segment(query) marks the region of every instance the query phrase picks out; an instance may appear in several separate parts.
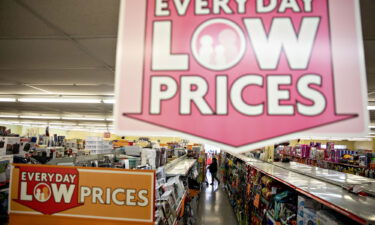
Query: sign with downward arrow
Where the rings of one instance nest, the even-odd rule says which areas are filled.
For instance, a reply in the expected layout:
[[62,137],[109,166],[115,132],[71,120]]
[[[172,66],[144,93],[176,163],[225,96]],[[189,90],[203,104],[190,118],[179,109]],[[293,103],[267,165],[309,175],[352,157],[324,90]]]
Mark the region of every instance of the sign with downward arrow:
[[330,0],[258,1],[236,0],[229,1],[209,0],[140,1],[123,0],[121,6],[117,53],[115,122],[118,134],[127,135],[177,135],[218,145],[225,149],[240,152],[297,137],[307,136],[362,137],[368,133],[367,95],[358,0]]

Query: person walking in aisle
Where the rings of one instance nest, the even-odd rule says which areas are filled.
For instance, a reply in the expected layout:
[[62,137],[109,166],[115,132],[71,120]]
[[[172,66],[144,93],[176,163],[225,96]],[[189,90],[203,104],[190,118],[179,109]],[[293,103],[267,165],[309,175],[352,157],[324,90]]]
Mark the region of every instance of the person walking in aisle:
[[210,172],[212,177],[212,181],[211,185],[215,184],[214,183],[215,178],[216,179],[218,183],[218,185],[220,185],[220,181],[217,177],[218,166],[217,159],[214,157],[211,164],[210,164],[208,168]]

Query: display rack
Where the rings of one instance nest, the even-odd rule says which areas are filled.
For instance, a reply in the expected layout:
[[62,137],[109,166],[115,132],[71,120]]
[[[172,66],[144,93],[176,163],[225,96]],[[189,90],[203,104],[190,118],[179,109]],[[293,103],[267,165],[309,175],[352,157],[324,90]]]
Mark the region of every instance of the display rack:
[[273,164],[279,167],[298,173],[330,183],[341,186],[346,189],[354,189],[359,188],[366,193],[375,195],[375,180],[373,179],[341,172],[336,171],[312,166],[295,162],[284,163],[280,162],[274,162]]
[[375,179],[375,160],[374,162],[375,153],[369,150],[349,150],[344,146],[338,146],[331,142],[328,142],[324,147],[319,143],[315,143],[311,142],[310,145],[302,144],[298,144],[295,146],[287,146],[279,145],[276,149],[277,161],[280,158],[285,161],[287,159],[300,163],[327,169],[352,174],[369,178]]
[[186,176],[192,167],[193,167],[197,160],[193,159],[188,159],[184,157],[184,158],[176,162],[175,162],[167,168],[166,169],[166,173],[167,177],[178,176]]
[[171,224],[175,225],[179,224],[178,223],[180,213],[181,215],[182,206],[184,205],[183,203],[185,202],[187,195],[187,191],[185,191],[185,192],[181,199],[180,200],[178,205],[175,211],[176,217],[173,223]]
[[307,161],[322,162],[330,164],[340,165],[342,166],[358,168],[366,169],[370,168],[368,166],[364,166],[352,164],[342,163],[338,162],[334,162],[326,160],[321,160],[306,158],[300,156],[288,154],[283,153],[282,155],[289,157],[294,158],[301,160],[303,160],[305,164],[306,162]]
[[[195,208],[191,207],[192,202],[197,199],[193,199],[189,194],[190,188],[189,179],[196,179],[197,173],[197,168],[194,166],[197,165],[197,159],[192,158],[188,158],[187,153],[174,160],[166,164],[163,168],[159,168],[156,176],[159,177],[160,175],[160,180],[166,179],[167,183],[156,187],[157,191],[163,186],[167,189],[170,185],[169,181],[176,182],[172,180],[177,179],[183,182],[184,189],[179,196],[175,198],[175,203],[170,204],[172,209],[173,213],[163,214],[166,216],[163,218],[157,218],[155,224],[159,224],[160,220],[165,222],[165,224],[174,225],[181,224],[181,222],[185,223],[191,215],[196,213]],[[179,189],[178,182],[174,184],[177,189],[177,193]],[[170,221],[170,215],[176,216]],[[163,200],[165,202],[166,198],[159,202],[160,204]],[[165,178],[162,177],[164,173]],[[166,194],[166,192],[163,193]]]
[[280,182],[286,185],[300,193],[305,195],[330,208],[348,217],[361,224],[375,224],[375,198],[361,196],[351,193],[339,186],[298,173],[282,168],[278,166],[238,154],[231,154],[235,157],[243,161],[247,165]]

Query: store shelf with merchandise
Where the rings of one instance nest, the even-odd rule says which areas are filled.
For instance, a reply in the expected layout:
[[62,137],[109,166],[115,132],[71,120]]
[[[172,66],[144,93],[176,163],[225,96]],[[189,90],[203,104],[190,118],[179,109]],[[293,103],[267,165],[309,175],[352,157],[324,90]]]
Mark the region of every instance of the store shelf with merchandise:
[[[225,165],[224,178],[231,202],[235,209],[238,218],[240,222],[247,222],[252,221],[252,224],[257,224],[254,220],[262,224],[264,218],[270,221],[274,220],[286,224],[292,224],[293,221],[302,219],[292,215],[299,215],[300,209],[293,207],[303,201],[307,201],[312,204],[321,203],[316,208],[306,209],[307,214],[313,215],[317,218],[323,214],[336,220],[343,219],[352,220],[352,224],[373,224],[375,221],[375,198],[368,196],[362,196],[352,193],[336,184],[320,180],[311,176],[305,175],[283,168],[278,165],[268,163],[238,154],[228,154],[227,152]],[[284,201],[284,210],[289,211],[289,223],[287,216],[278,214],[277,207],[278,203]],[[257,210],[261,208],[265,210]]]
[[[166,164],[165,166],[158,168],[156,173],[157,181],[156,190],[157,220],[154,224],[165,224],[174,225],[179,223],[180,221],[186,224],[188,220],[192,220],[192,215],[197,214],[197,208],[196,206],[199,198],[200,186],[195,186],[191,184],[191,180],[196,180],[201,176],[200,173],[199,164],[196,158],[191,158],[186,154]],[[193,193],[199,193],[197,195]]]
[[156,223],[172,225],[187,221],[194,219],[192,215],[197,213],[197,208],[200,189],[201,185],[198,179],[202,180],[202,165],[197,161],[201,156],[202,146],[199,144],[191,144],[190,146],[186,140],[180,141],[176,141],[172,138],[165,140],[174,140],[170,142],[151,141],[152,138],[142,137],[137,139],[126,140],[122,139],[113,141],[96,136],[88,136],[82,139],[70,139],[60,138],[56,139],[55,136],[48,137],[43,135],[38,135],[35,137],[30,137],[21,144],[21,137],[4,137],[0,141],[3,141],[3,148],[0,144],[0,215],[7,219],[7,201],[9,193],[10,169],[10,165],[15,157],[22,161],[16,163],[59,166],[98,167],[137,170],[154,170],[156,175],[156,181],[152,188],[156,188],[155,201],[155,215]]
[[362,195],[370,195],[375,196],[375,180],[368,178],[351,174],[340,172],[333,170],[325,169],[295,162],[284,163],[280,162],[273,162],[273,165],[298,173],[336,185],[340,186],[345,189]]
[[311,142],[310,144],[297,144],[294,146],[286,146],[280,145],[275,150],[276,157],[280,160],[288,160],[297,162],[326,169],[334,170],[347,173],[371,178],[375,178],[375,154],[370,150],[348,150],[346,145],[336,145],[332,142],[328,142],[323,145],[320,143]]
[[179,202],[176,210],[176,216],[177,214],[175,221],[171,224],[176,225],[178,224],[179,218],[177,218],[181,216],[181,212],[185,201],[186,200],[188,191],[186,191],[180,201],[177,202]]

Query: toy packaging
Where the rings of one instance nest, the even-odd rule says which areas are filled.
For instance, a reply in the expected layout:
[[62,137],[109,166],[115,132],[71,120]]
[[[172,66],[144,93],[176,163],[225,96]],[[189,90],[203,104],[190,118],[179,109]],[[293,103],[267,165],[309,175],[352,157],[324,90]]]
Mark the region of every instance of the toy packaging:
[[314,209],[308,208],[304,208],[304,223],[302,224],[307,225],[314,225],[318,224],[316,222],[317,220],[316,215],[316,211]]

